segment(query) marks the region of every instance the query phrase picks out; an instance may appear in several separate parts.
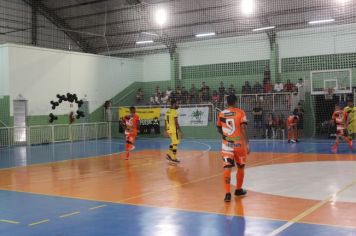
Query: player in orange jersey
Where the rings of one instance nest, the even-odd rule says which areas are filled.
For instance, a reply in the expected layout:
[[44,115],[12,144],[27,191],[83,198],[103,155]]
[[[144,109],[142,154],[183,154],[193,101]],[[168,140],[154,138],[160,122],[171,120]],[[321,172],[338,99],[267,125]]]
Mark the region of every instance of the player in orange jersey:
[[136,111],[135,107],[130,107],[130,115],[125,116],[124,119],[123,124],[125,131],[126,143],[125,147],[126,153],[126,160],[130,159],[129,158],[130,152],[131,151],[136,147],[134,145],[137,134],[139,131],[139,121],[140,121],[139,117],[136,113]]
[[[287,119],[288,138],[288,143],[294,143],[299,142],[298,137],[298,131],[297,127],[299,119],[295,112],[294,114],[289,116]],[[294,139],[291,139],[291,138],[293,134]]]
[[240,109],[236,108],[237,99],[235,95],[228,95],[227,100],[228,108],[219,113],[217,124],[218,131],[222,136],[222,156],[224,163],[224,183],[226,195],[224,201],[227,202],[231,201],[230,185],[231,177],[231,170],[236,164],[238,169],[236,176],[236,186],[235,195],[238,196],[245,195],[247,191],[242,188],[244,177],[244,169],[246,161],[247,155],[249,152],[249,142],[247,134],[247,119],[244,111]]
[[336,138],[335,143],[332,147],[332,152],[336,153],[337,152],[340,138],[344,140],[349,146],[352,151],[352,140],[349,139],[346,135],[345,131],[347,127],[346,120],[347,120],[347,116],[345,112],[342,110],[341,109],[339,105],[335,105],[335,111],[334,111],[332,116],[332,120],[336,126]]

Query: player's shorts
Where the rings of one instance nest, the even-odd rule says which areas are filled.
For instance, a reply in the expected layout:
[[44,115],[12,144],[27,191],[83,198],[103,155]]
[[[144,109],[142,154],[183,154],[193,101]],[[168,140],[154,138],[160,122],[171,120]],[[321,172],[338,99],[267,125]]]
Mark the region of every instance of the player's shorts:
[[126,140],[126,142],[128,142],[132,144],[136,143],[135,142],[135,141],[137,134],[135,133],[129,133],[125,132]]
[[345,136],[346,135],[345,131],[347,130],[342,126],[337,126],[336,135],[339,136]]
[[297,129],[297,124],[287,124],[287,126],[288,130],[293,129]]
[[244,165],[246,164],[247,154],[247,148],[239,145],[237,144],[223,143],[222,146],[222,150],[221,152],[224,164],[224,168],[228,168],[233,167],[235,166],[235,162],[238,166]]
[[174,145],[178,145],[180,143],[180,139],[178,133],[179,132],[168,132],[168,134],[171,140],[171,144]]

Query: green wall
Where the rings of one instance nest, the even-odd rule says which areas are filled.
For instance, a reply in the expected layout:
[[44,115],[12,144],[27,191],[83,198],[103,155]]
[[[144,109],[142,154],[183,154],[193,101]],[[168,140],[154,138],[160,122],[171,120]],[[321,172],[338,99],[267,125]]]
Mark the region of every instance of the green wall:
[[[12,124],[12,120],[10,116],[10,97],[8,96],[2,96],[4,97],[0,98],[0,120],[1,121],[7,126],[11,126]],[[0,122],[0,123],[0,127],[5,126]]]
[[213,90],[217,90],[220,85],[220,82],[223,81],[226,89],[232,84],[233,84],[237,92],[240,93],[245,81],[249,81],[252,87],[256,81],[262,83],[263,79],[263,75],[265,66],[269,64],[269,60],[258,60],[256,61],[237,62],[229,63],[224,63],[207,65],[189,66],[181,67],[181,71],[182,85],[189,89],[193,83],[198,88],[200,88],[203,81],[207,83]]

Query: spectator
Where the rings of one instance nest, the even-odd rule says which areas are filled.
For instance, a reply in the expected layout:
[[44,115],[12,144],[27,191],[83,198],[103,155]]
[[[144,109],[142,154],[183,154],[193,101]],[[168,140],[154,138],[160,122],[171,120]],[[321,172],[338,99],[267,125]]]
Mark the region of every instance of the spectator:
[[275,119],[272,113],[270,113],[267,118],[266,121],[265,128],[266,126],[265,135],[266,139],[268,138],[270,139],[275,137]]
[[304,82],[302,78],[301,78],[298,80],[298,84],[297,82],[296,86],[298,93],[299,100],[304,100],[305,98]]
[[175,98],[177,102],[177,104],[182,104],[183,100],[183,96],[182,91],[179,86],[178,88],[177,86],[176,94]]
[[252,112],[254,119],[254,127],[256,132],[254,137],[261,137],[262,127],[263,110],[260,103],[258,101],[255,107]]
[[158,118],[156,117],[155,117],[152,122],[152,126],[155,134],[160,134],[160,122]]
[[224,88],[224,84],[221,80],[220,85],[220,87],[218,89],[219,95],[220,97],[224,97],[224,96],[226,93],[225,86]]
[[270,84],[271,78],[271,73],[268,65],[266,65],[264,69],[264,73],[263,84],[264,85],[269,82]]
[[202,89],[203,94],[206,94],[210,95],[210,89],[208,85],[207,86],[205,82],[202,82],[202,86],[201,91]]
[[271,83],[269,82],[271,81],[266,81],[266,83],[264,83],[264,88],[263,89],[264,93],[271,93],[273,89],[273,87]]
[[236,91],[232,83],[229,88],[228,93],[230,95],[235,95],[236,93]]
[[159,86],[157,86],[155,92],[157,97],[161,98],[162,97],[162,93]]
[[294,88],[294,84],[289,81],[291,80],[288,79],[286,84],[284,86],[284,91],[287,92],[293,92]]
[[189,99],[189,93],[185,88],[183,85],[182,90],[182,104],[187,104]]
[[151,95],[149,105],[159,105],[159,100],[157,96],[156,95],[158,94],[154,93],[156,94],[152,94],[152,97]]
[[112,102],[110,100],[106,100],[108,101],[105,101],[104,106],[106,116],[106,120],[109,122],[113,121],[112,120]]
[[278,123],[277,130],[276,135],[277,133],[277,137],[279,137],[283,139],[285,139],[285,126],[286,128],[285,118],[283,114],[280,114],[279,118],[278,119]]
[[261,84],[257,81],[256,80],[254,87],[253,88],[253,92],[257,94],[262,93],[263,92],[263,88]]
[[198,90],[197,104],[201,104],[203,101],[203,94],[201,90],[199,92]]
[[201,92],[202,90],[202,101],[205,102],[209,102],[210,100],[210,90],[209,86],[206,85],[204,81],[202,84]]
[[278,93],[279,93],[283,92],[284,86],[282,82],[277,82],[274,86],[274,91]]
[[301,104],[302,103],[298,103],[298,105],[296,109],[295,107],[293,114],[296,114],[299,118],[299,120],[297,126],[298,132],[301,136],[303,139],[304,135],[304,110]]
[[136,94],[136,104],[141,104],[144,100],[144,94],[141,88],[139,88]]
[[189,94],[190,99],[189,99],[191,104],[195,104],[198,103],[198,91],[193,83],[190,89]]
[[169,86],[164,94],[164,97],[163,95],[161,99],[162,103],[163,104],[167,104],[171,96],[172,92],[171,88]]
[[252,93],[252,89],[248,81],[245,81],[245,85],[242,86],[242,94],[251,94]]
[[226,90],[224,86],[224,84],[221,80],[220,86],[218,92],[219,97],[219,101],[217,106],[221,108],[223,107],[224,99],[226,92]]
[[212,97],[212,104],[213,102],[214,106],[217,106],[220,100],[219,95],[216,90],[215,92],[214,90]]

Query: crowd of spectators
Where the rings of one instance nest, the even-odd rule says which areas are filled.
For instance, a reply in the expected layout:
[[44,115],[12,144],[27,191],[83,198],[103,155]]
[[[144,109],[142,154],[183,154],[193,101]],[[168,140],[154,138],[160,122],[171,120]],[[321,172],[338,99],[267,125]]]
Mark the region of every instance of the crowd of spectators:
[[[219,107],[223,106],[225,96],[231,94],[237,94],[237,91],[233,84],[226,88],[222,80],[217,90],[211,89],[207,83],[203,81],[199,89],[195,84],[192,84],[189,90],[182,86],[178,86],[174,91],[169,87],[163,92],[158,85],[155,89],[154,93],[150,95],[148,101],[144,99],[144,94],[142,88],[138,89],[136,96],[136,105],[164,105],[168,104],[170,99],[175,98],[179,104],[197,104],[212,103]],[[256,80],[252,86],[247,80],[241,88],[241,94],[247,95],[250,94],[285,93],[293,93],[303,96],[304,86],[303,79],[299,79],[298,83],[294,84],[289,80],[284,84],[279,81],[274,84],[271,81],[271,74],[268,66],[266,66],[262,83]],[[303,100],[301,97],[298,101]]]

